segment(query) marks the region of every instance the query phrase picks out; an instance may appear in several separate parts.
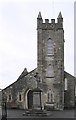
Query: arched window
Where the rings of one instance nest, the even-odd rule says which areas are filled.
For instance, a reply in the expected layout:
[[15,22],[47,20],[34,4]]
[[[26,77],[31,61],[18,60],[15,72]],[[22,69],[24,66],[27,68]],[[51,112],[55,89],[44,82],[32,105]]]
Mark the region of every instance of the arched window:
[[22,99],[21,94],[19,94],[19,101],[23,100]]
[[21,102],[22,100],[22,95],[20,91],[18,94],[18,101]]
[[47,42],[47,55],[54,55],[54,47],[53,42],[51,38],[49,38]]
[[49,90],[47,95],[48,101],[49,102],[54,102],[54,95],[53,91]]
[[54,70],[53,65],[49,65],[47,68],[47,77],[54,77]]
[[11,99],[11,95],[9,95],[9,102]]
[[11,103],[12,99],[12,95],[10,93],[8,96],[8,101],[10,101]]

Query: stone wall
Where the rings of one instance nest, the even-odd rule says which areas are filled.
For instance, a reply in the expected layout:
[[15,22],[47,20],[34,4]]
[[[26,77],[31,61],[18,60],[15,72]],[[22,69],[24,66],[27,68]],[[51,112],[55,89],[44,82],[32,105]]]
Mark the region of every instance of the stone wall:
[[[26,95],[26,92],[29,90],[31,90],[37,87],[37,85],[36,78],[34,77],[36,74],[37,69],[36,71],[36,69],[30,72],[26,75],[26,73],[23,77],[23,72],[18,79],[16,79],[18,80],[3,90],[4,94],[5,97],[6,95],[7,103],[7,108],[21,108],[22,109],[26,106],[28,106],[24,104],[26,104],[26,97],[25,99]],[[22,97],[20,102],[19,100],[19,94],[21,94],[21,98]],[[8,97],[9,97],[10,94],[11,95],[11,99],[10,101]]]
[[[28,108],[27,101],[27,95],[29,91],[30,90],[31,90],[37,87],[36,78],[33,76],[36,76],[37,69],[34,70],[23,77],[22,78],[20,77],[19,76],[18,80],[3,90],[4,94],[5,97],[6,95],[7,101],[7,108],[15,108],[24,109]],[[76,79],[76,78],[75,78],[66,72],[65,71],[65,76],[63,77],[67,78],[68,82],[68,89],[65,91],[64,92],[65,96],[64,94],[64,107],[67,108],[73,108],[74,106],[75,89],[75,82],[74,82]],[[50,87],[52,87],[53,89],[54,93],[56,93],[55,95],[55,99],[57,100],[55,100],[58,104],[59,100],[59,96],[57,95],[61,94],[58,92],[61,92],[57,90],[57,86],[59,89],[60,85],[61,84],[55,84],[56,88],[56,91],[54,91],[55,89],[53,87],[51,83],[47,82],[47,84],[45,83],[38,82],[40,83],[38,84],[39,88],[43,91],[42,94],[42,105],[44,109],[44,104],[46,103],[48,98],[47,97],[47,92]],[[21,93],[22,97],[22,99],[20,102],[18,99],[19,95],[18,97],[19,93]],[[8,97],[11,93],[12,97],[12,100],[10,101],[9,102]],[[64,78],[64,82],[65,84],[65,80]]]
[[75,82],[76,78],[69,74],[70,73],[65,72],[65,77],[67,80],[67,90],[65,92],[65,96],[64,100],[65,102],[64,103],[64,107],[67,108],[74,108],[75,102]]

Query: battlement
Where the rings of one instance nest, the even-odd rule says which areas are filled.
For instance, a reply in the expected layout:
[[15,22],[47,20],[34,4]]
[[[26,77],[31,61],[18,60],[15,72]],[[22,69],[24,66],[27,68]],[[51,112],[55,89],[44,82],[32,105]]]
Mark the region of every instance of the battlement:
[[[49,19],[45,19],[45,23],[48,24],[49,23]],[[55,19],[51,19],[51,23],[55,24],[53,23],[55,23]]]
[[51,19],[51,23],[55,24],[53,23],[55,23],[55,19]]
[[45,29],[62,29],[63,27],[63,20],[61,12],[59,14],[57,18],[57,22],[56,24],[55,19],[51,19],[51,21],[48,20],[50,19],[45,19],[45,21],[44,23],[41,15],[41,12],[39,12],[37,19],[37,30],[38,28]]
[[46,24],[49,23],[49,19],[45,19],[45,22]]

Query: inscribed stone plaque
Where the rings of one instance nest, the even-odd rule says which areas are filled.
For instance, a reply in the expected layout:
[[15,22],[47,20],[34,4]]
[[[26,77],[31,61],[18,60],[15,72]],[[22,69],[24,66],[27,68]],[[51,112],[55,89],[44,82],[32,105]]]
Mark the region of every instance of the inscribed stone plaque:
[[40,106],[40,93],[39,92],[35,92],[33,95],[33,105]]

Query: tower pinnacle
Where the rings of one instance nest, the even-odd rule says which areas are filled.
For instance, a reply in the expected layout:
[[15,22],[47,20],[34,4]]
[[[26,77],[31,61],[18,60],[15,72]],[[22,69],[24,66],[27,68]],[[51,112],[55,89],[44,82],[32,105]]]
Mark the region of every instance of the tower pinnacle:
[[40,13],[39,11],[38,18],[42,18],[41,13],[41,11]]
[[62,18],[62,15],[60,10],[58,17],[58,18]]
[[61,13],[60,11],[57,19],[58,23],[60,23],[63,28],[63,18]]

